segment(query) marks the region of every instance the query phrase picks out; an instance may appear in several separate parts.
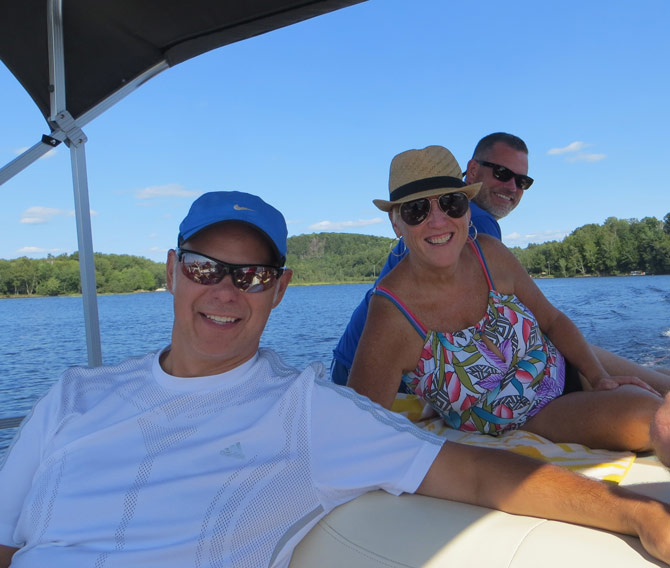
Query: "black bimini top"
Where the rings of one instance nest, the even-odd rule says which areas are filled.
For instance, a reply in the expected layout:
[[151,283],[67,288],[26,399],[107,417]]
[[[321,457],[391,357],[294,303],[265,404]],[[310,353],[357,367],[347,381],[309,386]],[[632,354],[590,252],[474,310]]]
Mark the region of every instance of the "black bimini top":
[[358,3],[364,0],[116,0],[101,1],[80,0],[0,0],[0,58],[27,91],[47,119],[50,111],[50,81],[47,28],[48,22],[47,12],[50,2],[62,2],[62,20],[64,44],[65,87],[68,111],[76,119],[122,87],[160,62],[172,66],[210,50]]

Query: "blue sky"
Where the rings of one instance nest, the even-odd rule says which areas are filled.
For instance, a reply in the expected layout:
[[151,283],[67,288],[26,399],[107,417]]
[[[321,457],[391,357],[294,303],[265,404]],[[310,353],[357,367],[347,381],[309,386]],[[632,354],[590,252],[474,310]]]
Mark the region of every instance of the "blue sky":
[[[504,130],[524,137],[530,149],[530,174],[536,181],[516,210],[501,222],[504,243],[511,246],[562,238],[580,225],[603,222],[609,216],[624,218],[662,217],[670,211],[670,196],[665,169],[670,163],[669,76],[668,70],[670,5],[666,0],[619,1],[505,2],[483,0],[476,3],[439,0],[371,0],[366,3],[211,52],[162,73],[84,128],[88,138],[87,153],[94,250],[105,253],[128,253],[161,260],[175,243],[178,225],[195,196],[206,191],[234,189],[256,193],[285,212],[291,235],[323,231],[337,231],[392,236],[389,220],[373,206],[372,199],[388,196],[388,166],[395,153],[436,143],[450,148],[463,167],[477,141],[489,132]],[[69,154],[64,144],[2,186],[0,258],[68,253],[77,249]],[[49,131],[45,120],[12,75],[0,63],[0,100],[3,110],[0,163],[6,163]]]

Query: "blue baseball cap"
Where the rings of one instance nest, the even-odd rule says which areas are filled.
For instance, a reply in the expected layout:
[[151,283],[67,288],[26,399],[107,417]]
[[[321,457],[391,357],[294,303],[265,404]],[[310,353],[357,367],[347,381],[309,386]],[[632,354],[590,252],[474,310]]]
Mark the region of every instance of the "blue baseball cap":
[[178,247],[198,233],[211,226],[226,221],[235,221],[247,223],[262,232],[270,242],[282,266],[285,262],[287,251],[287,227],[283,214],[256,195],[235,191],[219,191],[205,193],[193,202],[189,211],[179,226]]

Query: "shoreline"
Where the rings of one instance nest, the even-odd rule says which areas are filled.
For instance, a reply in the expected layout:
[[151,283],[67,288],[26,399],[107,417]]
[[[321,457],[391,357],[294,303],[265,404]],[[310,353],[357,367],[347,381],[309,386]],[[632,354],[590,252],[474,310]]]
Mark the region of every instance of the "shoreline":
[[[599,275],[588,275],[578,275],[566,277],[561,276],[547,275],[531,276],[532,279],[572,279],[595,278],[618,278],[637,277],[644,276],[648,277],[655,276],[668,276],[663,274],[629,274],[607,275],[603,276]],[[362,280],[358,281],[345,281],[302,282],[296,283],[292,282],[288,287],[302,287],[313,286],[336,285],[361,284],[374,284],[375,280]],[[9,295],[0,295],[0,300],[9,299],[38,298],[58,297],[62,298],[67,297],[76,297],[81,298],[83,294],[75,294],[43,295],[36,294],[28,295],[21,294],[15,295],[11,294]],[[167,292],[166,288],[161,288],[154,290],[139,290],[131,292],[105,293],[98,293],[97,296],[126,295],[159,292]]]
[[[52,297],[64,298],[69,297],[82,298],[82,293],[77,294],[42,295],[36,294],[27,295],[23,294],[13,295],[0,295],[0,300],[9,299],[45,298]],[[290,283],[288,287],[318,286],[323,285],[336,285],[359,284],[373,284],[374,280],[368,281],[358,281],[336,282],[320,282],[298,283]],[[168,292],[165,288],[160,288],[155,290],[138,290],[131,292],[116,292],[96,293],[97,297],[121,295],[127,295],[148,293],[161,292]]]

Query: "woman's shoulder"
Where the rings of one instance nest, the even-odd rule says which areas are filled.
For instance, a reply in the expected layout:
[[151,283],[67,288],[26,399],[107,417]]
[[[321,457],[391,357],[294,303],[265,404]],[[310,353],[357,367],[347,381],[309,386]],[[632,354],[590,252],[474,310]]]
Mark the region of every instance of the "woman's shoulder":
[[492,236],[485,234],[481,234],[477,236],[476,241],[481,247],[484,251],[489,250],[494,250],[507,249],[507,247],[498,239]]
[[487,235],[482,235],[477,238],[497,291],[503,294],[510,294],[515,293],[516,283],[521,279],[527,277],[527,274],[516,257],[513,252],[500,241]]
[[394,267],[394,268],[378,281],[377,281],[373,290],[373,295],[378,288],[390,290],[395,293],[399,293],[406,281],[411,280],[411,275],[407,269],[407,261],[404,259]]
[[512,252],[499,240],[488,235],[479,235],[476,242],[479,243],[482,253],[486,261],[489,265],[494,266],[497,264],[508,264],[511,259],[515,258]]

